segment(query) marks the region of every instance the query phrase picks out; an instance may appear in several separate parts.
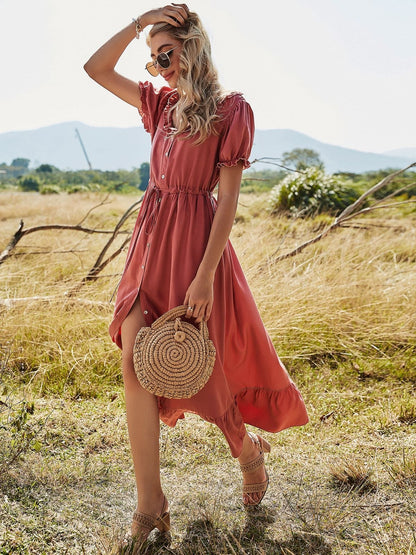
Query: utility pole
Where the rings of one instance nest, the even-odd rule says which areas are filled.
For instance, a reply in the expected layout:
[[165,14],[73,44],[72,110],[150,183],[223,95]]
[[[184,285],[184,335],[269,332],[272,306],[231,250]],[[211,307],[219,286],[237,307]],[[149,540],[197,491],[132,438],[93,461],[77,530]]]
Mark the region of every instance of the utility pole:
[[77,128],[75,130],[85,156],[87,162],[90,170],[92,170],[92,166],[87,154],[86,150],[84,145],[80,134]]

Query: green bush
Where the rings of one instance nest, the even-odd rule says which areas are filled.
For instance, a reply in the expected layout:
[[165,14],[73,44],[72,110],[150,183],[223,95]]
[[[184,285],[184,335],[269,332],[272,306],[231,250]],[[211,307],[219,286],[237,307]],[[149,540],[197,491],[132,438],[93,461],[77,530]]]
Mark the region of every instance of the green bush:
[[39,191],[39,190],[41,184],[40,180],[35,176],[29,176],[22,178],[19,182],[19,186],[22,191]]
[[42,185],[40,189],[40,194],[44,195],[47,194],[59,194],[61,191],[58,185]]
[[289,174],[271,190],[269,201],[269,209],[272,214],[280,212],[290,212],[299,215],[315,215],[323,212],[336,213],[342,210],[357,199],[359,195],[357,191],[343,182],[341,178],[328,174],[318,167],[310,167],[300,173]]
[[82,192],[89,192],[90,190],[90,188],[89,187],[85,185],[80,184],[78,185],[72,185],[67,188],[66,191],[68,194],[72,194]]

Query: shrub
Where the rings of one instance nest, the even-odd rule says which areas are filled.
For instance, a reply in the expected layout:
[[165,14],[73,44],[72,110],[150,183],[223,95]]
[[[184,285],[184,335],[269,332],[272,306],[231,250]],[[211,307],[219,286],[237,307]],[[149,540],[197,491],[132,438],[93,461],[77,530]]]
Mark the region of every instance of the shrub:
[[44,195],[47,194],[58,194],[60,193],[60,189],[59,186],[50,184],[46,185],[41,186],[40,190],[40,194]]
[[66,190],[67,193],[70,194],[78,193],[83,192],[89,192],[90,190],[90,188],[88,186],[80,184],[81,185],[75,185],[69,186]]
[[352,188],[345,185],[340,178],[333,175],[327,174],[321,169],[317,167],[309,167],[301,173],[292,174],[288,175],[272,189],[269,199],[269,210],[273,214],[283,211],[289,211],[298,215],[307,215],[316,214],[324,212],[336,213],[342,210],[357,199],[359,195],[357,191]]
[[22,178],[19,183],[19,186],[22,191],[38,191],[40,187],[40,183],[39,179],[35,176],[29,176]]

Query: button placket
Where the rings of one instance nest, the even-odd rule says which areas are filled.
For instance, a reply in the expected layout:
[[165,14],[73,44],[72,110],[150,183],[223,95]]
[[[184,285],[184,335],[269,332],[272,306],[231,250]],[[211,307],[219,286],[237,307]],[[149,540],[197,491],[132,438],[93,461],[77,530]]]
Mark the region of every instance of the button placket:
[[174,138],[170,136],[166,136],[165,138],[164,151],[164,155],[162,159],[161,170],[161,179],[164,180],[166,179],[168,160],[170,153],[172,149]]

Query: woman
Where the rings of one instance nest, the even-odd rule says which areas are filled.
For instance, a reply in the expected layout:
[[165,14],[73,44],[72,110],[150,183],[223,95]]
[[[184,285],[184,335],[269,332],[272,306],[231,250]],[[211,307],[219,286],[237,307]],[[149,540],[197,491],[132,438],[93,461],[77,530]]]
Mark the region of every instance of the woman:
[[[262,437],[246,431],[245,422],[273,432],[292,426],[306,424],[307,417],[303,400],[279,359],[266,332],[234,251],[228,239],[234,220],[243,168],[249,167],[248,159],[253,141],[254,125],[251,108],[239,93],[223,94],[211,59],[209,39],[197,15],[189,10],[185,4],[172,4],[146,12],[103,45],[84,66],[88,74],[100,84],[139,110],[145,128],[151,135],[152,147],[150,179],[134,230],[118,292],[110,334],[122,351],[122,357],[128,427],[139,498],[130,533],[143,542],[153,528],[169,530],[168,504],[161,487],[159,467],[159,418],[172,427],[188,410],[221,427],[233,455],[238,458],[243,474],[243,501],[245,505],[257,505],[263,499],[269,480],[264,464],[264,451],[270,451],[270,445]],[[185,304],[196,324],[205,318],[217,353],[213,374],[204,388],[191,399],[178,400],[155,397],[141,387],[134,372],[132,355],[135,338],[141,326],[148,326],[163,313],[180,304]],[[148,82],[134,82],[118,74],[114,68],[126,46],[148,26],[152,26],[148,38],[152,60],[146,67],[152,75],[160,75],[169,84],[158,91]],[[211,193],[218,183],[218,201]]]

